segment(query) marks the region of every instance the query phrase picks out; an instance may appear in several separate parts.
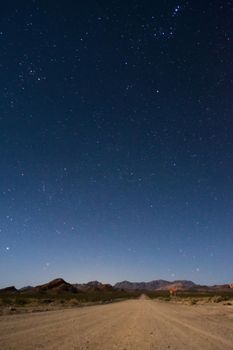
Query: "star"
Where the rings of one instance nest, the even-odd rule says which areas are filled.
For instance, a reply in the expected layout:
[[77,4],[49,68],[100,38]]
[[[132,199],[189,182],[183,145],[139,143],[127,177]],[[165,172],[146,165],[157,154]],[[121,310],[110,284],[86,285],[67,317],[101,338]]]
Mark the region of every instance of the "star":
[[181,6],[179,5],[177,5],[174,9],[172,16],[174,17],[177,16],[181,9]]

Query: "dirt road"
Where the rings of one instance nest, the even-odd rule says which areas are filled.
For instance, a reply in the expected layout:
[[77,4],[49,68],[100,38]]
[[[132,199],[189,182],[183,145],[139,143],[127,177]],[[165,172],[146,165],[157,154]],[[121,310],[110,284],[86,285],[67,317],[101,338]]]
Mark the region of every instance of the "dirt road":
[[33,350],[37,349],[58,350],[86,349],[91,350],[110,350],[114,349],[121,350],[173,349],[182,350],[192,349],[215,350],[233,350],[233,306],[213,305],[198,305],[190,306],[142,299],[105,305],[29,314],[5,316],[0,317],[0,350]]

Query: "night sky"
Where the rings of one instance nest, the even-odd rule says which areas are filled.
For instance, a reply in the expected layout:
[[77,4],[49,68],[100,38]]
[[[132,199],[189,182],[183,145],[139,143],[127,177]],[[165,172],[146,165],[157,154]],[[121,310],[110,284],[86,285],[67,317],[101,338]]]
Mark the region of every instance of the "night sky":
[[232,282],[233,276],[233,70],[233,1],[169,1],[113,1],[109,0],[89,1],[15,1],[2,2],[0,18],[0,77],[1,81],[0,120],[0,286],[15,285],[19,287],[44,283],[55,277],[62,277],[70,282],[84,282],[97,279],[103,282],[114,283],[121,280],[146,281],[154,279],[190,279],[195,282],[208,284]]

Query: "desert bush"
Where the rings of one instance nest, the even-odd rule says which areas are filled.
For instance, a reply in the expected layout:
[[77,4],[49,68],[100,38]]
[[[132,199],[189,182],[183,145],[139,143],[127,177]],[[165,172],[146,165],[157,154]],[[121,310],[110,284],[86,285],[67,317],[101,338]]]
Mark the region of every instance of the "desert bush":
[[145,293],[150,299],[154,299],[167,300],[168,302],[168,298],[170,301],[170,295],[168,291],[145,291]]
[[9,309],[10,312],[16,312],[17,311],[15,307],[10,306]]
[[26,305],[28,302],[28,300],[23,298],[16,298],[14,303],[17,305],[22,306]]
[[51,299],[45,299],[41,301],[43,304],[49,304],[53,302],[55,300]]
[[171,299],[171,297],[169,295],[168,297],[160,298],[165,301],[170,301]]
[[211,300],[213,303],[217,303],[228,300],[228,297],[226,296],[221,296],[219,295],[217,296],[218,295],[214,296],[211,298]]
[[7,296],[2,296],[1,301],[1,305],[12,305],[13,303],[13,302],[12,298],[11,298]]
[[75,298],[73,298],[69,300],[69,305],[72,306],[76,306],[80,305],[80,302]]

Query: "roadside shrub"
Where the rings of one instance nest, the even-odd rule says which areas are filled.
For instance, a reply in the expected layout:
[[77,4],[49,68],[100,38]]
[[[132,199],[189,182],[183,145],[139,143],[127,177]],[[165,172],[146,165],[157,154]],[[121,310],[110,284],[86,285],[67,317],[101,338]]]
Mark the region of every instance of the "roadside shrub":
[[22,298],[18,298],[15,300],[15,304],[21,306],[23,306],[27,304],[28,302],[28,300]]
[[80,304],[78,300],[74,298],[69,300],[69,305],[72,306],[79,306]]
[[1,299],[1,305],[12,305],[13,301],[12,302],[12,298],[5,296],[4,295]]
[[171,301],[171,297],[170,296],[168,297],[164,297],[163,300],[166,301]]
[[42,300],[42,303],[45,304],[49,304],[53,302],[55,300],[51,299],[46,299]]
[[227,300],[227,297],[219,296],[213,296],[211,300],[213,303],[217,303]]

